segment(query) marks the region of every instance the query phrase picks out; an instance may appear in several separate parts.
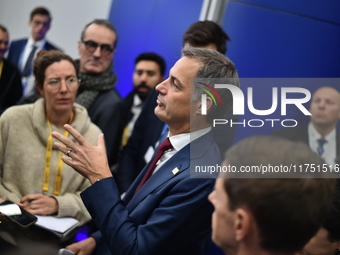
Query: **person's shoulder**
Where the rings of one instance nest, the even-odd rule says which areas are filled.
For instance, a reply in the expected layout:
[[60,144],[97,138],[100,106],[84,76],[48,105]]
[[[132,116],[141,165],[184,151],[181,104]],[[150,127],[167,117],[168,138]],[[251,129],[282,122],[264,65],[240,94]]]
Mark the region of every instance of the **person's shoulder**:
[[20,120],[24,119],[24,117],[28,116],[28,113],[32,112],[34,104],[26,104],[24,105],[17,105],[7,108],[1,116],[1,120],[3,121],[7,120],[10,121],[11,119],[16,120]]
[[45,46],[46,50],[61,50],[61,49],[50,42],[46,40],[46,42]]
[[19,70],[16,65],[13,64],[13,63],[6,59],[3,59],[4,63],[3,61],[4,65],[4,69],[6,69],[6,72],[17,72],[15,71],[19,72]]
[[28,38],[22,38],[20,39],[14,40],[11,42],[11,46],[16,46],[22,44],[26,44],[28,40]]
[[[115,105],[117,105],[124,104],[123,100],[119,94],[115,89],[111,89],[111,90],[100,92],[97,97],[93,104],[94,105],[90,107],[92,108],[94,106],[98,107],[99,105],[102,106],[106,107],[111,107]],[[111,109],[109,108],[106,110]]]
[[91,121],[87,111],[85,107],[81,106],[80,104],[74,103],[74,110],[77,117],[76,118],[76,124],[81,126],[82,127],[77,127],[82,129],[81,133],[84,132],[84,133],[89,132],[98,136],[102,132],[98,126],[97,126],[93,123]]

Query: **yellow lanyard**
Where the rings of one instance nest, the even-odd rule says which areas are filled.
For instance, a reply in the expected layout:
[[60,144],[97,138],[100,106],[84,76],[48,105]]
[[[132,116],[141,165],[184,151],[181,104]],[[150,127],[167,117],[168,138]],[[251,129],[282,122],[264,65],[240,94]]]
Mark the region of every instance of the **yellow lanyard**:
[[[43,184],[43,188],[42,188],[44,193],[48,191],[49,187],[50,175],[51,162],[52,156],[52,145],[53,147],[52,140],[52,130],[50,122],[48,118],[47,119],[47,124],[49,128],[49,135],[47,140],[46,151],[46,155],[44,173]],[[55,196],[60,194],[62,179],[63,162],[61,158],[62,158],[63,154],[62,152],[59,152],[58,157],[58,164],[57,166],[56,177],[54,185],[54,192]],[[64,131],[63,135],[68,138],[68,132]],[[69,123],[71,123],[73,118],[73,114],[72,112]]]
[[0,61],[0,76],[1,78],[3,67],[3,61]]

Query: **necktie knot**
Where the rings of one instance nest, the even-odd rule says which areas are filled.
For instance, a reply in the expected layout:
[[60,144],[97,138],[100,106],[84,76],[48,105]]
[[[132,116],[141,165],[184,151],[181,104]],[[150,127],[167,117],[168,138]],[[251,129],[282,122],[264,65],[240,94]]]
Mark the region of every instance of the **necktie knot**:
[[166,138],[160,145],[158,148],[156,153],[145,174],[136,189],[135,194],[139,191],[146,181],[151,177],[154,170],[156,166],[156,164],[166,150],[173,148],[173,147],[169,139],[170,138]]
[[327,140],[326,139],[322,137],[323,138],[318,139],[317,141],[319,145],[317,149],[318,154],[321,155],[322,155],[324,151],[324,147],[323,147],[326,142],[327,144]]
[[159,147],[158,150],[162,151],[163,153],[168,150],[172,148],[173,148],[173,147],[168,137],[167,139],[165,139]]

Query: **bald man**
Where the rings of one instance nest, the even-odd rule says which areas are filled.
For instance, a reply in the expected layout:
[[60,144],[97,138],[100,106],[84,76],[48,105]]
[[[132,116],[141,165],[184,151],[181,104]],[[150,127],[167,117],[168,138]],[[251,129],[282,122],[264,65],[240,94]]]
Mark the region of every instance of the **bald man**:
[[320,155],[328,165],[333,165],[340,162],[340,135],[336,128],[338,122],[340,117],[340,95],[339,91],[332,87],[321,87],[315,91],[313,95],[309,110],[311,114],[309,124],[306,126],[295,128],[287,128],[273,133],[276,135],[290,140],[301,141],[309,145],[311,149]]

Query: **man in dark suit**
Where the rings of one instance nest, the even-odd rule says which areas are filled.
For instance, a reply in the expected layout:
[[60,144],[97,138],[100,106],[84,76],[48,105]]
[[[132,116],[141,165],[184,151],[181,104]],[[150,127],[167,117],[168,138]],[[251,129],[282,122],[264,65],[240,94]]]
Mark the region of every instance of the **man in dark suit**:
[[79,69],[79,77],[81,81],[77,96],[76,102],[84,106],[87,110],[92,122],[101,129],[105,136],[107,155],[110,166],[115,164],[121,143],[121,139],[126,117],[126,107],[121,97],[114,87],[115,87],[117,80],[116,74],[113,71],[113,58],[118,37],[116,30],[112,23],[107,20],[101,19],[96,19],[86,25],[82,32],[78,47],[80,59],[75,61]]
[[145,101],[147,97],[157,84],[161,83],[164,79],[165,69],[165,61],[160,55],[150,52],[146,53],[143,53],[137,56],[135,60],[135,66],[133,76],[133,83],[134,89],[123,99],[129,111],[126,125],[124,130],[123,137],[122,145],[125,146],[127,141],[131,134],[135,123],[141,112]]
[[336,129],[338,121],[340,118],[340,94],[335,88],[329,87],[321,87],[315,91],[313,95],[309,110],[311,114],[310,119],[310,123],[306,126],[294,128],[287,128],[273,132],[273,134],[290,140],[301,141],[309,145],[311,149],[320,155],[328,165],[333,165],[340,162],[340,133]]
[[0,25],[0,116],[4,110],[9,107],[16,104],[17,101],[21,98],[22,94],[21,76],[18,69],[4,58],[4,54],[6,53],[8,49],[9,37],[7,29],[4,26]]
[[[167,126],[154,114],[158,92],[153,90],[148,97],[144,105],[141,115],[137,120],[133,131],[127,144],[124,148],[120,162],[120,167],[116,176],[117,183],[121,192],[126,191],[143,168],[148,162],[162,134],[167,130]],[[206,48],[216,50],[223,54],[227,52],[227,43],[230,39],[220,26],[214,22],[206,20],[193,23],[185,32],[183,36],[182,44],[194,47]],[[236,126],[231,127],[227,125],[220,125],[214,131],[219,139],[215,140],[219,147],[222,155],[233,143]],[[224,119],[233,119],[234,122],[237,121],[237,116],[233,116],[229,110]]]
[[[168,124],[169,130],[167,143],[171,142],[172,148],[168,147],[158,161],[158,151],[151,162],[146,166],[126,193],[125,197],[121,200],[118,189],[109,169],[105,156],[105,148],[102,134],[99,138],[97,147],[92,146],[73,129],[66,124],[65,128],[78,140],[78,144],[73,143],[67,138],[55,132],[53,136],[68,146],[68,149],[56,142],[55,147],[67,154],[72,159],[64,157],[63,161],[88,178],[93,185],[81,194],[83,201],[100,231],[84,241],[66,247],[75,252],[86,251],[89,255],[97,245],[97,254],[113,254],[117,255],[138,254],[179,254],[192,255],[202,254],[210,239],[210,221],[212,209],[208,202],[207,197],[214,184],[214,179],[206,178],[206,173],[196,171],[197,167],[214,166],[221,163],[220,152],[211,135],[211,127],[213,119],[222,117],[224,113],[232,105],[232,95],[228,89],[217,89],[223,103],[222,105],[213,105],[213,99],[208,95],[205,102],[200,100],[203,91],[200,83],[193,83],[192,78],[208,78],[210,84],[213,78],[235,78],[234,82],[238,84],[237,71],[228,58],[216,51],[198,48],[186,47],[182,50],[182,58],[176,62],[170,71],[169,78],[157,86],[158,95],[155,113],[162,121]],[[203,102],[207,107],[207,115],[202,114]],[[164,146],[163,141],[160,147]]]
[[18,67],[21,72],[22,76],[23,94],[26,97],[32,96],[36,92],[35,87],[34,78],[32,74],[32,64],[35,57],[38,51],[43,50],[52,50],[57,48],[46,40],[45,37],[50,27],[51,22],[52,18],[49,12],[46,8],[42,7],[37,7],[31,12],[30,17],[29,25],[31,33],[29,38],[22,39],[14,41],[11,43],[7,59],[9,61]]

